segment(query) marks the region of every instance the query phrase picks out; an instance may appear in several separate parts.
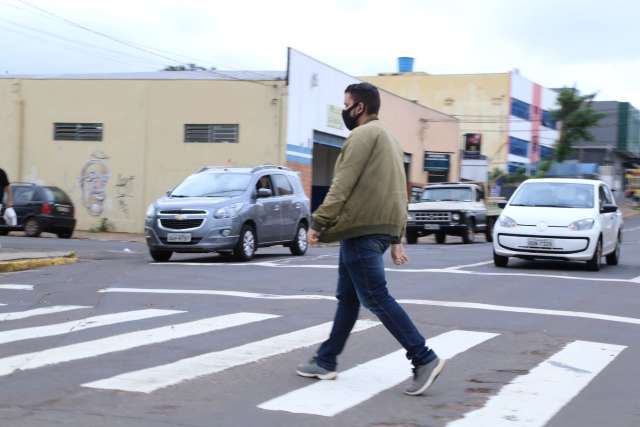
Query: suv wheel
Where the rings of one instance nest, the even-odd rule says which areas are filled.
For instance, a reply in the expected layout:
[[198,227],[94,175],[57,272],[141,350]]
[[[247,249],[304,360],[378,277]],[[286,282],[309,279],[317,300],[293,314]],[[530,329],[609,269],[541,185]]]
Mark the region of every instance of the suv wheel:
[[234,257],[241,261],[247,261],[251,260],[254,256],[256,251],[257,243],[256,235],[254,229],[249,225],[245,224],[241,230],[240,237],[234,249]]
[[446,241],[446,234],[444,233],[436,233],[435,238],[437,243],[440,244],[444,244]]
[[622,237],[620,233],[619,235],[616,243],[616,247],[614,251],[606,256],[606,261],[608,265],[610,265],[614,266],[619,264],[620,255],[621,251],[621,245]]
[[298,227],[294,241],[291,242],[289,247],[292,254],[298,256],[303,256],[307,252],[308,246],[307,231],[307,227],[302,222]]
[[25,232],[26,236],[31,237],[39,237],[42,232],[40,224],[36,218],[30,218],[26,220],[24,227]]
[[466,229],[464,231],[462,237],[464,243],[467,244],[474,243],[475,241],[475,230],[473,221],[469,220],[467,223]]
[[603,250],[602,245],[602,240],[601,238],[598,242],[596,249],[595,249],[593,257],[588,261],[587,262],[587,266],[590,271],[599,271],[601,268],[602,254]]
[[407,230],[406,232],[406,236],[407,244],[417,244],[418,240],[418,236],[416,232]]
[[160,250],[156,250],[150,249],[149,251],[150,255],[154,261],[159,262],[165,262],[169,261],[173,253],[172,251]]

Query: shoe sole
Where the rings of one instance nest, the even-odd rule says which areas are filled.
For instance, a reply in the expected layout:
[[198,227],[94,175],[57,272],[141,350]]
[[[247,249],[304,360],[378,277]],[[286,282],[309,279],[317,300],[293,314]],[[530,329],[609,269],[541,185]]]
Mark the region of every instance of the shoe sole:
[[300,376],[308,378],[316,378],[322,380],[333,380],[337,378],[337,373],[335,372],[330,372],[326,374],[313,374],[307,373],[297,370],[296,369],[296,373]]
[[418,390],[411,392],[407,391],[403,392],[408,395],[415,396],[423,394],[435,381],[439,376],[442,372],[446,363],[446,359],[440,359],[439,364],[435,367],[426,383],[420,388]]

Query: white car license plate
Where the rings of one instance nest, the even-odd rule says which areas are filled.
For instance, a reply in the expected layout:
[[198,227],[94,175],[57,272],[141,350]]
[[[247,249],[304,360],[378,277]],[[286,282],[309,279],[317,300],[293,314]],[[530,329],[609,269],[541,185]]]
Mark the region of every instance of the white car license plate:
[[192,238],[190,233],[168,233],[167,236],[167,242],[176,243],[187,243],[191,242],[191,238]]
[[440,229],[440,225],[436,224],[425,224],[424,227],[425,230],[438,230]]
[[534,248],[549,249],[553,248],[553,241],[552,239],[530,238],[528,240],[528,246]]

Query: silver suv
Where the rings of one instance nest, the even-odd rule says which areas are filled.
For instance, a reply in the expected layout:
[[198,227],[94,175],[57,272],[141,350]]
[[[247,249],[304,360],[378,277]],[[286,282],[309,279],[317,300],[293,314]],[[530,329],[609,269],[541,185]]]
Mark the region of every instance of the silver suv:
[[310,221],[309,201],[304,192],[297,172],[281,166],[265,165],[253,168],[228,168],[206,167],[188,177],[174,189],[148,207],[145,222],[145,235],[151,257],[158,262],[167,262],[174,253],[190,253],[217,252],[244,261],[252,259],[258,247],[285,245],[295,255],[304,255],[308,249],[307,232]]

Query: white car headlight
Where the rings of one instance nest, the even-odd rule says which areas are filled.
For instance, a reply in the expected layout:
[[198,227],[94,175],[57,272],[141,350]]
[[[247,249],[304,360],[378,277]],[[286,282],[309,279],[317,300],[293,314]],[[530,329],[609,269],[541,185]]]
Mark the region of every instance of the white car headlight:
[[588,230],[592,229],[595,223],[594,219],[584,219],[582,220],[576,221],[572,223],[568,226],[569,229],[573,231],[579,231]]
[[500,226],[507,228],[513,228],[517,226],[517,225],[516,221],[508,216],[504,215],[500,215],[499,219],[498,219]]
[[149,218],[153,217],[155,214],[155,208],[154,204],[150,204],[147,209],[146,212],[146,217]]
[[233,218],[238,215],[244,204],[242,203],[236,203],[219,209],[215,212],[214,217],[218,219]]

